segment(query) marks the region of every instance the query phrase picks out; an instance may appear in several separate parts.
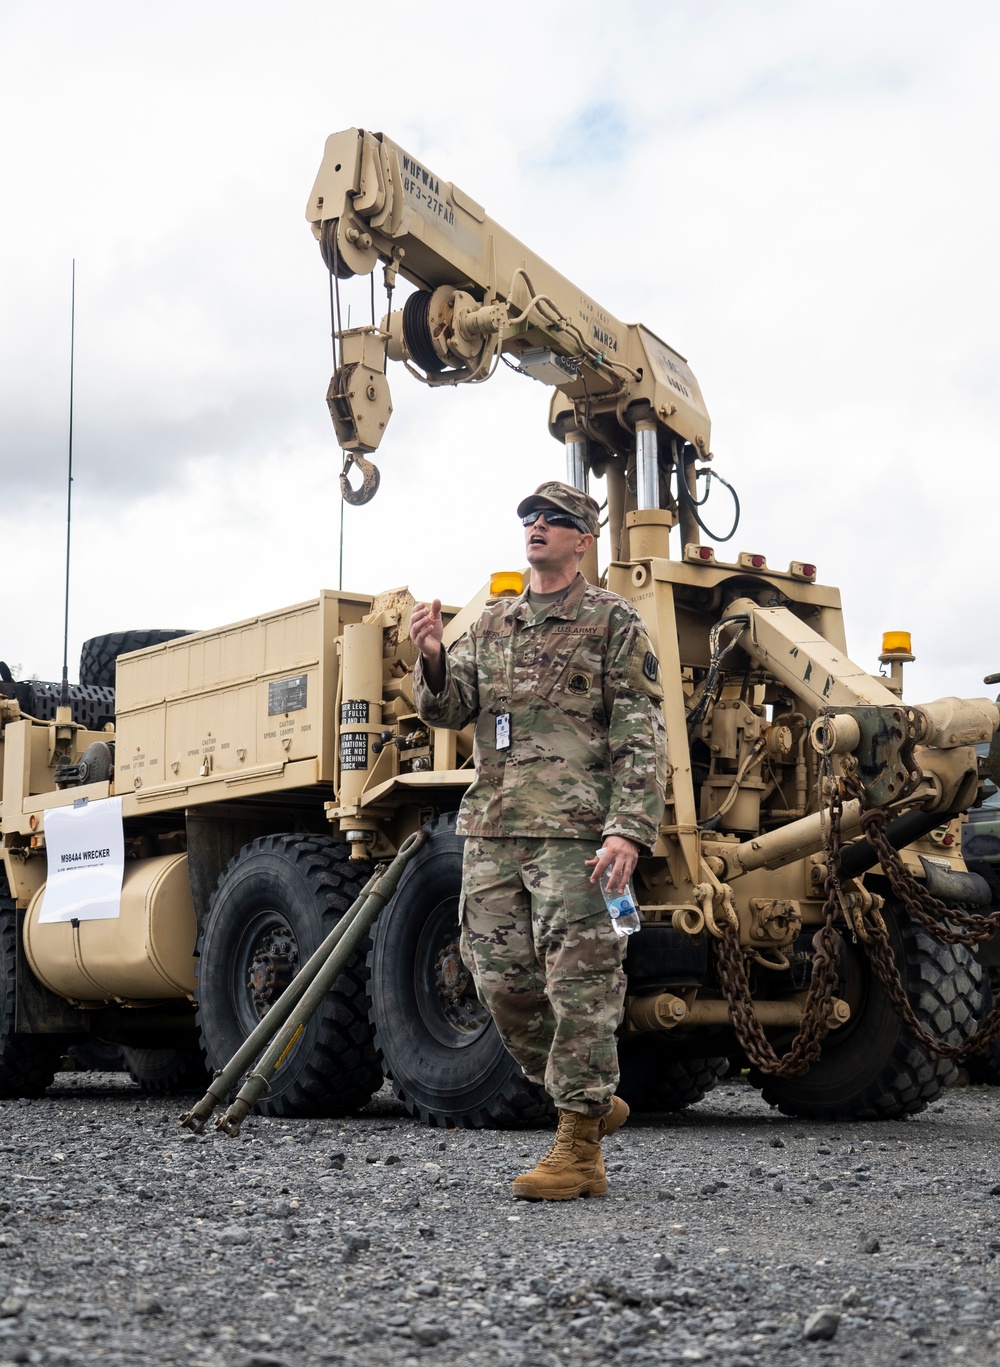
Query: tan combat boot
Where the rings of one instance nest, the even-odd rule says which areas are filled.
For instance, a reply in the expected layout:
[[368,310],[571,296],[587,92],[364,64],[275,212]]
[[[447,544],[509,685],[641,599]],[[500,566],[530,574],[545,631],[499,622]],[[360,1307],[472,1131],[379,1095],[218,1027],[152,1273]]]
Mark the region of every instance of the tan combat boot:
[[532,1200],[566,1200],[581,1196],[604,1196],[607,1191],[607,1180],[600,1146],[601,1124],[608,1117],[590,1117],[571,1111],[559,1109],[556,1137],[552,1147],[531,1172],[519,1176],[513,1183],[513,1195],[517,1198]]

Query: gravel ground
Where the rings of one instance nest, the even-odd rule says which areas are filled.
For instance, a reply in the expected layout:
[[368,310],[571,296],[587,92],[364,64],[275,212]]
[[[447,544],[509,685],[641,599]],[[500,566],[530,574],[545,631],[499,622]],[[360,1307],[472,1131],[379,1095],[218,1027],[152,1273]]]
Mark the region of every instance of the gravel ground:
[[440,1131],[419,1126],[387,1093],[349,1121],[287,1122],[251,1117],[239,1139],[191,1135],[176,1124],[182,1101],[144,1096],[121,1074],[64,1074],[43,1101],[0,1101],[0,1367],[10,1362],[195,1367],[424,1366],[552,1367],[566,1363],[657,1364],[996,1364],[1000,1357],[1000,1090],[957,1088],[919,1118],[885,1124],[808,1124],[771,1112],[747,1085],[727,1082],[682,1116],[637,1119],[605,1144],[611,1189],[607,1199],[536,1205],[511,1201],[508,1183],[547,1148],[547,1134]]

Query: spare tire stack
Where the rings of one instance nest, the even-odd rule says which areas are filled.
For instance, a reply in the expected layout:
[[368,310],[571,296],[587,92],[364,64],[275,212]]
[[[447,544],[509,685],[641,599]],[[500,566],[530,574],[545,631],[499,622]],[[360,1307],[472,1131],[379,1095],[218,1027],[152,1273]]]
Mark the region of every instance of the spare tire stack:
[[[120,655],[192,634],[191,629],[137,629],[98,636],[84,642],[80,656],[79,683],[67,686],[73,721],[91,731],[99,731],[115,720],[116,661]],[[41,722],[54,721],[61,694],[61,683],[35,680],[14,680],[8,667],[0,662],[0,695],[17,701],[23,714]]]
[[80,660],[79,676],[81,684],[87,686],[114,688],[117,657],[121,655],[191,634],[191,629],[136,629],[129,631],[112,633],[91,638],[83,643]]

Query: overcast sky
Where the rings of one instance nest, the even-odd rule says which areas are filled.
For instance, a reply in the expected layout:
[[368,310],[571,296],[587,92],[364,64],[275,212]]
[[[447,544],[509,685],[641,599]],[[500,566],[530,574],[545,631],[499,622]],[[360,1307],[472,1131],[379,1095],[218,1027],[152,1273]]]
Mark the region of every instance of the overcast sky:
[[[71,260],[77,275],[70,679],[86,636],[135,627],[210,627],[309,598],[338,584],[339,457],[324,401],[331,366],[327,277],[303,213],[327,134],[354,125],[387,132],[623,321],[643,321],[689,359],[712,415],[716,466],[739,490],[743,523],[721,554],[760,550],[776,566],[807,559],[843,591],[850,655],[874,671],[883,630],[911,630],[918,662],[908,668],[907,698],[992,694],[982,675],[1000,669],[996,611],[1000,333],[998,149],[1000,7],[985,2],[673,0],[614,4],[253,3],[0,3],[0,543],[6,590],[0,658],[48,680],[61,670],[65,558]],[[515,503],[543,479],[564,476],[563,451],[547,434],[548,390],[503,368],[487,386],[427,392],[396,366],[390,376],[395,412],[378,456],[383,488],[369,506],[345,511],[344,588],[370,592],[401,585],[460,604],[494,571],[524,561]],[[355,322],[367,321],[368,280],[344,289]],[[722,528],[730,511],[720,490],[706,514]]]

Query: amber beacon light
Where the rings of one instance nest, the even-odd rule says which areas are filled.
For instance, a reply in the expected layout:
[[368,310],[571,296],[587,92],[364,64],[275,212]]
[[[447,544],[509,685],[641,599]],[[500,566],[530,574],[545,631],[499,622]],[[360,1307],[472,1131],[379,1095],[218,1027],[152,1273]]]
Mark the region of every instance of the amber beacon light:
[[892,631],[883,633],[882,642],[882,654],[894,656],[908,656],[912,659],[911,633],[903,631]]
[[523,575],[518,571],[504,571],[492,573],[490,583],[490,596],[511,595],[520,595],[524,587]]

